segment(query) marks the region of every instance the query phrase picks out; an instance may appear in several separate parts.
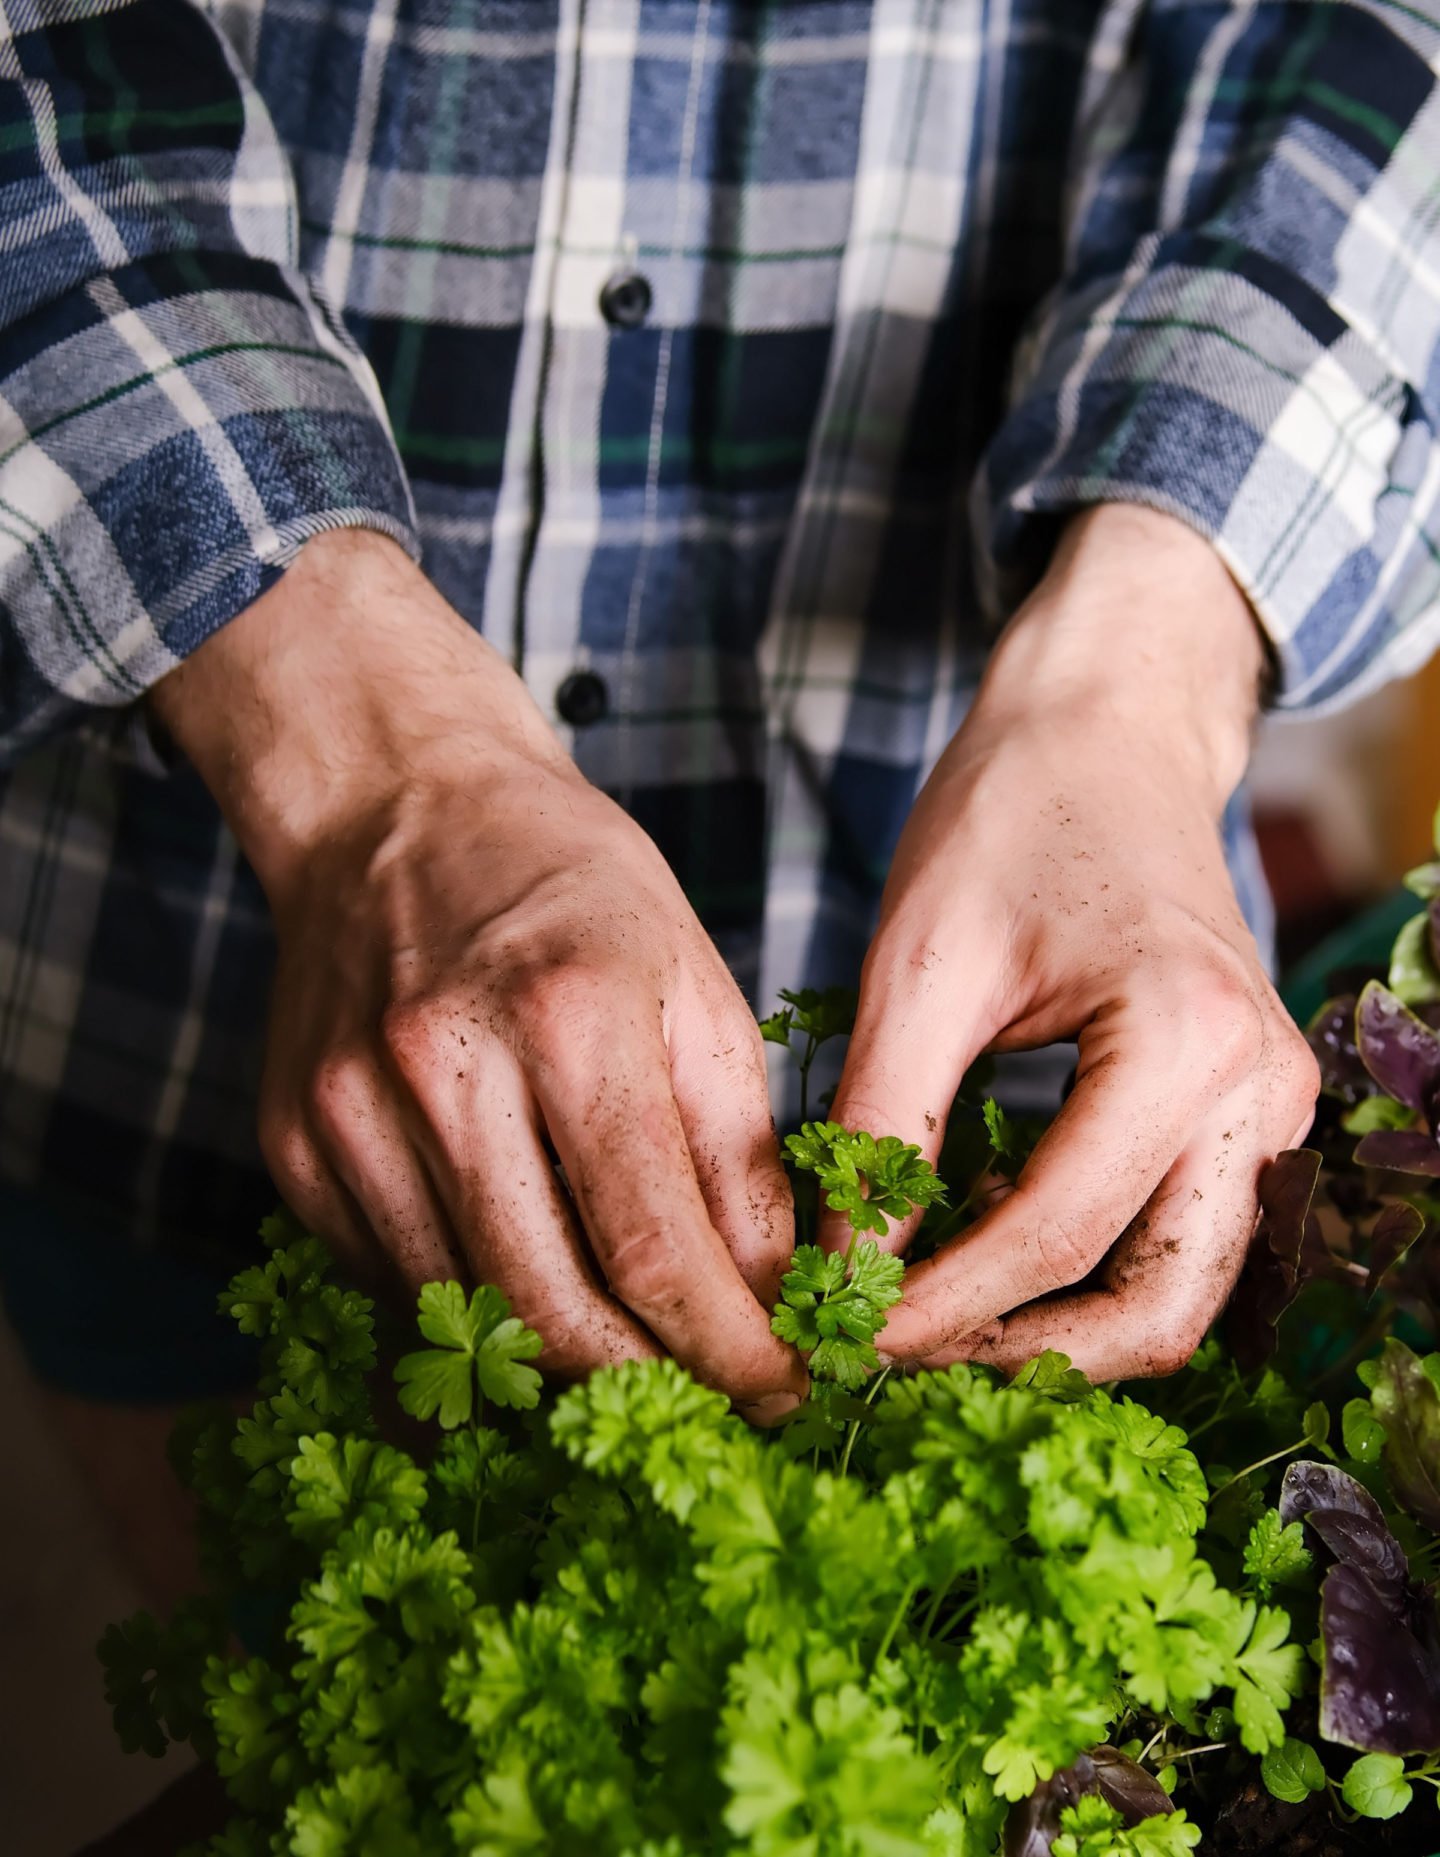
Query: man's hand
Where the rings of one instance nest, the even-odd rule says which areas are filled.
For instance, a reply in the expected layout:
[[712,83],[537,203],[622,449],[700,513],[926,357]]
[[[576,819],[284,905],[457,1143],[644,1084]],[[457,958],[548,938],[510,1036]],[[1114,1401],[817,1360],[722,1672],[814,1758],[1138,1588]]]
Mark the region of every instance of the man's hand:
[[361,1271],[386,1257],[410,1286],[456,1274],[496,1282],[547,1342],[542,1364],[566,1374],[664,1349],[763,1423],[793,1405],[806,1384],[798,1358],[769,1332],[768,1311],[793,1242],[791,1200],[770,1123],[761,1040],[742,997],[651,840],[576,771],[517,679],[391,544],[372,534],[340,534],[311,541],[280,583],[157,686],[153,706],[217,797],[265,887],[277,925],[279,956],[260,1109],[262,1149],[287,1202]]
[[[1186,1362],[1233,1285],[1256,1221],[1258,1173],[1275,1152],[1304,1138],[1318,1085],[1314,1060],[1266,979],[1226,871],[1216,823],[1245,766],[1263,649],[1247,605],[1211,547],[1169,517],[1107,506],[1073,521],[1049,574],[1000,642],[972,711],[920,796],[897,851],[863,980],[857,1025],[832,1113],[843,1124],[919,1139],[933,1160],[958,1080],[974,1056],[1079,1037],[1076,1086],[1011,1193],[961,1240],[912,1271],[882,1341],[891,1358],[941,1364],[965,1357],[1013,1368],[1048,1346],[1062,1350],[1095,1379],[1169,1372]],[[902,1248],[914,1221],[885,1240]]]

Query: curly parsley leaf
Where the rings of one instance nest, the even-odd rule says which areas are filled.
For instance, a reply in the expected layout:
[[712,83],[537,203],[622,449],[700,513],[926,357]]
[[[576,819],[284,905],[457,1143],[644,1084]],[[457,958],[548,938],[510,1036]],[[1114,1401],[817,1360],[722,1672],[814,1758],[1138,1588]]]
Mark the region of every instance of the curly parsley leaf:
[[1064,1404],[1077,1404],[1089,1398],[1093,1390],[1089,1381],[1083,1373],[1072,1367],[1069,1356],[1053,1350],[1047,1350],[1019,1368],[1011,1383],[1016,1389],[1024,1389]]
[[848,1035],[853,1029],[859,994],[850,987],[830,987],[823,989],[808,988],[796,990],[779,989],[779,997],[792,1012],[794,1028],[818,1045],[834,1037]]
[[873,1239],[856,1244],[852,1254],[826,1253],[815,1246],[801,1246],[782,1280],[781,1298],[772,1315],[772,1331],[807,1355],[811,1373],[817,1380],[832,1381],[851,1392],[862,1386],[879,1364],[873,1338],[885,1324],[885,1312],[900,1299],[904,1267],[901,1258],[882,1251]]
[[946,1205],[944,1185],[917,1147],[892,1136],[875,1137],[865,1131],[848,1131],[835,1122],[806,1122],[798,1133],[786,1137],[786,1146],[798,1169],[813,1173],[824,1191],[829,1209],[847,1214],[854,1232],[885,1232],[891,1219],[905,1219],[913,1210]]
[[332,1433],[323,1432],[300,1438],[288,1468],[292,1500],[286,1518],[297,1538],[320,1547],[331,1547],[349,1528],[405,1523],[418,1519],[427,1496],[426,1479],[408,1454],[370,1438],[337,1439]]
[[1300,1585],[1313,1565],[1313,1556],[1305,1544],[1303,1524],[1297,1520],[1284,1525],[1278,1512],[1272,1508],[1264,1511],[1252,1526],[1243,1553],[1243,1569],[1262,1597],[1268,1598],[1275,1587]]
[[793,1009],[787,1007],[759,1020],[758,1027],[762,1038],[765,1042],[772,1043],[788,1048],[794,1021]]
[[1061,1812],[1061,1832],[1051,1845],[1052,1857],[1184,1857],[1199,1845],[1202,1831],[1181,1812],[1153,1816],[1127,1828],[1119,1810],[1097,1794],[1087,1794]]
[[414,1829],[410,1798],[401,1776],[389,1766],[365,1764],[341,1772],[331,1783],[304,1788],[286,1812],[287,1848],[296,1857],[381,1857],[426,1857],[427,1848]]

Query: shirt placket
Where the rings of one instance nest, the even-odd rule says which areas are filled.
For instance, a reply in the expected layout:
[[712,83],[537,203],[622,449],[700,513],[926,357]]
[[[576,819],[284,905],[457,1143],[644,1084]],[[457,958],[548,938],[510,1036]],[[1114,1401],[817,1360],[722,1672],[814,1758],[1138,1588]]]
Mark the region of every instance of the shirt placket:
[[537,243],[514,386],[486,607],[485,632],[510,654],[542,708],[567,739],[607,714],[611,692],[581,637],[586,576],[601,532],[600,431],[610,342],[643,321],[650,308],[649,286],[628,256],[625,229],[626,170],[633,66],[640,25],[640,0],[561,0],[551,135],[538,219]]

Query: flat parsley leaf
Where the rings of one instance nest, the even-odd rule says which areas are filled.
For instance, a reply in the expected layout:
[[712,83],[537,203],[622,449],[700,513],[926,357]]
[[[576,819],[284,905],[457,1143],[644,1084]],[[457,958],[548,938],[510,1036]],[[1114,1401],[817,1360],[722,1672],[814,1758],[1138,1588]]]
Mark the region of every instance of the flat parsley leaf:
[[1285,1612],[1267,1606],[1254,1610],[1248,1604],[1241,1608],[1242,1637],[1235,1658],[1235,1713],[1242,1743],[1250,1753],[1262,1755],[1283,1744],[1285,1737],[1280,1710],[1287,1706],[1300,1687],[1304,1663],[1301,1647],[1287,1642],[1290,1620]]
[[487,1399],[501,1406],[528,1409],[537,1405],[542,1381],[538,1372],[524,1363],[542,1352],[542,1338],[510,1313],[509,1301],[493,1286],[483,1285],[473,1291],[468,1304],[459,1283],[427,1283],[419,1296],[419,1326],[423,1336],[437,1345],[402,1357],[394,1370],[403,1409],[421,1419],[437,1416],[442,1428],[452,1429],[471,1420],[477,1387],[482,1402]]

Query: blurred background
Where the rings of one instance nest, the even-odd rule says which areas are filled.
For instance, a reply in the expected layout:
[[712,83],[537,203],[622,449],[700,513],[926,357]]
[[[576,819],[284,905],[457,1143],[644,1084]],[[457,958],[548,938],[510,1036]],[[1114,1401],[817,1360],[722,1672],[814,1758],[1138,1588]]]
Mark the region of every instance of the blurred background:
[[1440,658],[1410,681],[1392,686],[1334,716],[1311,721],[1270,720],[1261,734],[1251,772],[1260,847],[1276,903],[1281,974],[1290,970],[1329,933],[1393,891],[1403,871],[1432,856],[1432,821],[1440,794]]
[[[0,1318],[0,1779],[5,1811],[0,1848],[16,1857],[67,1857],[147,1800],[184,1765],[122,1755],[113,1739],[92,1648],[102,1629],[140,1602],[96,1527],[86,1495],[49,1438],[8,1331]],[[1330,719],[1268,723],[1258,745],[1252,780],[1261,849],[1276,900],[1282,973],[1291,970],[1336,931],[1392,895],[1404,870],[1430,856],[1432,814],[1440,797],[1440,665],[1439,659],[1422,674]]]

